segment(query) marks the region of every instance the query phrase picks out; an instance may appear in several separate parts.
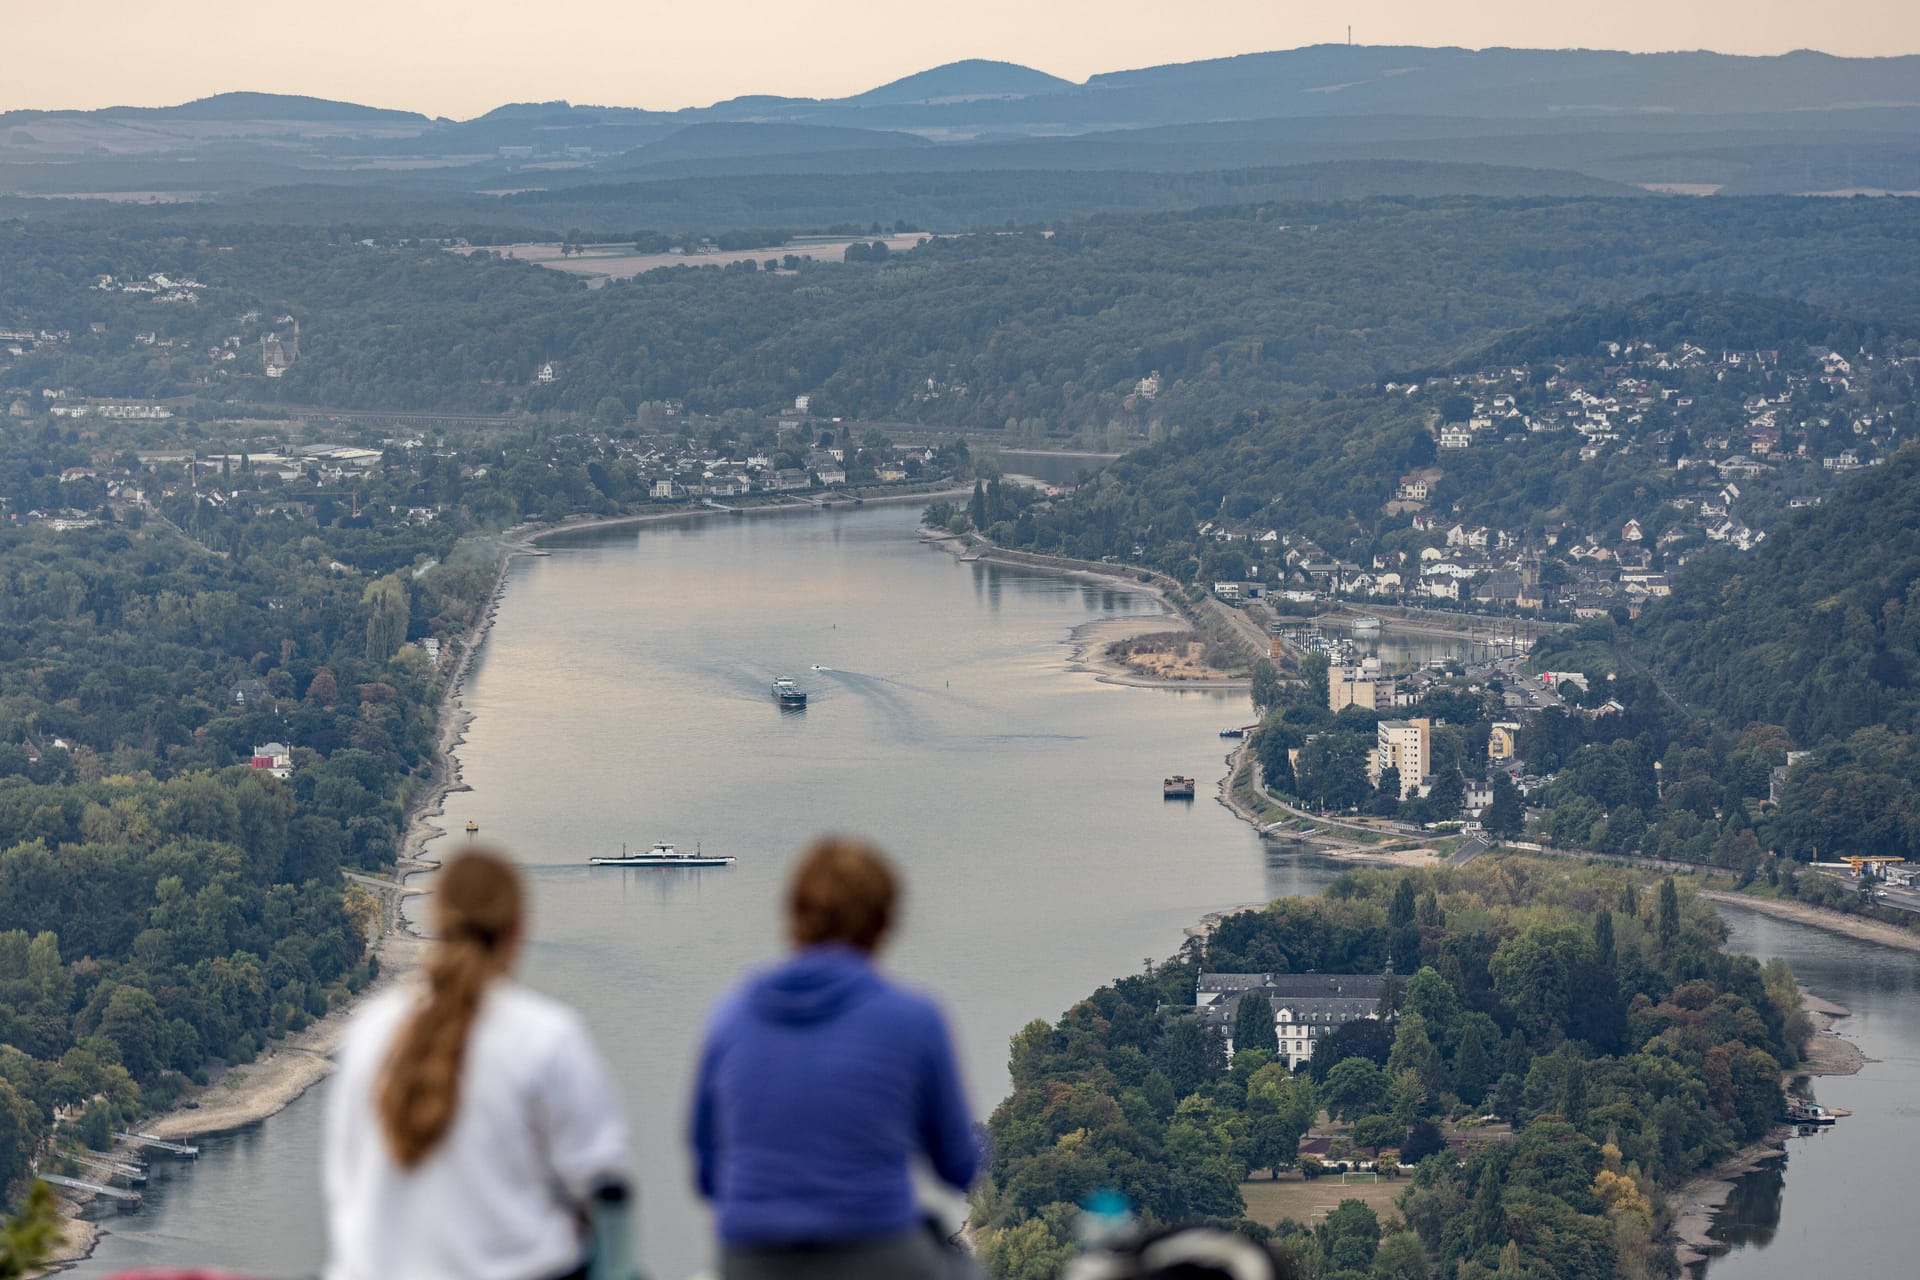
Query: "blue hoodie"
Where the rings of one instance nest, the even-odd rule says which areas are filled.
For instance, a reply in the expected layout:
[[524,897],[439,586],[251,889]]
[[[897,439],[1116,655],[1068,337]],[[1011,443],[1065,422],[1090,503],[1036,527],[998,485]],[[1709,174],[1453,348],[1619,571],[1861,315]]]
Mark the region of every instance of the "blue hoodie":
[[801,949],[784,964],[749,980],[719,1007],[708,1030],[699,1070],[690,1134],[701,1194],[716,1205],[719,1235],[729,1245],[869,1240],[905,1232],[920,1220],[910,1176],[911,1160],[923,1153],[941,1179],[962,1190],[974,1179],[978,1160],[969,1113],[944,1018],[931,1000],[884,980],[860,951],[838,945]]

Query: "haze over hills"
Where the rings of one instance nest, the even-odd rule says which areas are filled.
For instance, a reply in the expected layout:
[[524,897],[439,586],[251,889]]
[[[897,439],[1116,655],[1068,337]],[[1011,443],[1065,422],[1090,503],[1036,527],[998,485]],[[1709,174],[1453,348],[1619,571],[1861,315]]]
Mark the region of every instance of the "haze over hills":
[[[787,179],[816,175],[1233,173],[1257,168],[1373,164],[1366,193],[1431,194],[1438,164],[1500,172],[1499,194],[1528,194],[1512,172],[1540,172],[1536,194],[1564,193],[1571,175],[1589,183],[1728,194],[1920,190],[1920,57],[1844,58],[1806,51],[1773,57],[1554,50],[1320,46],[1104,73],[1077,84],[1026,66],[978,59],[945,64],[843,99],[750,96],[674,111],[552,102],[508,104],[465,122],[284,94],[228,93],[172,107],[0,115],[0,195],[129,195],[274,205],[295,221],[308,217],[282,188],[327,184],[330,203],[389,218],[470,224],[502,218],[493,192],[538,190],[576,193],[557,226],[590,226],[610,200],[607,184],[766,177],[763,206]],[[922,209],[931,229],[956,230],[1037,215],[1011,177],[981,179],[1010,195]],[[1046,205],[1078,213],[1147,208],[1114,182],[1079,181],[1083,192]],[[728,201],[677,192],[670,231],[712,230],[729,224]],[[838,220],[905,217],[862,197],[852,183]],[[1471,187],[1465,172],[1436,189]]]

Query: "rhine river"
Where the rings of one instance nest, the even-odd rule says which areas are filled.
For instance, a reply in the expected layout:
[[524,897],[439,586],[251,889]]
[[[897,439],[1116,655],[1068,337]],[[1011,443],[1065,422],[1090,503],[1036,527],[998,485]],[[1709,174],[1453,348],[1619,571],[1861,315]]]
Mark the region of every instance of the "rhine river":
[[[553,555],[518,562],[465,702],[475,718],[460,756],[472,791],[452,796],[444,823],[457,832],[470,820],[525,861],[534,891],[534,930],[523,971],[529,983],[581,1006],[624,1088],[635,1131],[648,1274],[682,1280],[708,1261],[707,1217],[689,1192],[681,1123],[699,1027],[715,996],[741,973],[779,953],[779,890],[797,847],[825,829],[865,833],[894,851],[911,895],[891,968],[942,995],[954,1019],[980,1117],[1005,1093],[1007,1038],[1033,1017],[1053,1018],[1101,982],[1177,950],[1183,930],[1208,912],[1286,894],[1318,892],[1339,867],[1299,846],[1264,841],[1210,798],[1225,753],[1218,729],[1249,719],[1244,693],[1122,689],[1067,669],[1075,626],[1157,608],[1149,597],[954,558],[917,542],[915,506],[617,529],[548,544]],[[1856,1111],[1837,1130],[1794,1143],[1784,1169],[1742,1185],[1737,1252],[1708,1266],[1713,1280],[1760,1280],[1822,1268],[1854,1274],[1904,1274],[1903,1173],[1920,1139],[1920,960],[1741,912],[1735,945],[1788,958],[1815,990],[1858,1011],[1840,1026],[1878,1060],[1852,1079],[1819,1082],[1820,1100]],[[264,1277],[316,1275],[324,1251],[316,1166],[321,1087],[266,1123],[206,1140],[197,1166],[157,1165],[143,1214],[116,1218],[82,1276],[105,1276],[132,1266],[206,1265]],[[658,839],[738,856],[736,867],[707,871],[589,870],[585,858]],[[767,690],[778,674],[793,675],[811,695],[807,711],[782,715]],[[1201,800],[1164,803],[1159,780],[1174,771],[1200,778]]]

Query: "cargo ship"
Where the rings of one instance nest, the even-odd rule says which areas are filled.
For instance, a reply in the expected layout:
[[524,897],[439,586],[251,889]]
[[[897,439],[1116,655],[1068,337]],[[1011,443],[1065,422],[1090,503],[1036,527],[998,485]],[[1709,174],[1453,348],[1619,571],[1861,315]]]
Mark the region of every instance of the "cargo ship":
[[629,853],[624,845],[619,856],[594,856],[589,859],[589,865],[624,867],[712,867],[732,865],[736,859],[730,855],[706,855],[697,848],[693,853],[680,852],[670,843],[658,842],[642,853]]
[[1165,779],[1163,783],[1163,799],[1193,799],[1195,795],[1195,779],[1181,775],[1175,775]]
[[778,677],[773,681],[771,689],[772,695],[782,708],[804,708],[807,704],[807,694],[789,677]]

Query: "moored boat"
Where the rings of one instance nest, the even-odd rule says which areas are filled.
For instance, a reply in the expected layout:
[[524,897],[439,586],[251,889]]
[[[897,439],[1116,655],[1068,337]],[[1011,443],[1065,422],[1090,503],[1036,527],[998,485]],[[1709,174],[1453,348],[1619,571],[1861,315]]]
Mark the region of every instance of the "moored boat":
[[1789,1123],[1804,1126],[1830,1126],[1836,1123],[1836,1114],[1815,1103],[1796,1099],[1789,1101],[1786,1110],[1786,1118]]
[[697,846],[693,853],[678,851],[674,845],[664,842],[657,842],[643,853],[630,853],[623,844],[621,855],[615,856],[595,856],[589,858],[589,865],[625,867],[712,867],[732,865],[736,860],[732,855],[705,855]]

